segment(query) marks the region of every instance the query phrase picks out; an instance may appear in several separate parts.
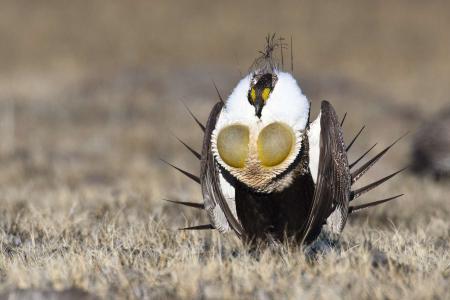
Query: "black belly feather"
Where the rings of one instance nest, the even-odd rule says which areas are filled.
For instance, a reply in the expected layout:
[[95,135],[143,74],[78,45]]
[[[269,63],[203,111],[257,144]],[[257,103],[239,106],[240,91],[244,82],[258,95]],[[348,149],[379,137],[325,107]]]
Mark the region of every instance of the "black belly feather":
[[[268,235],[277,240],[282,241],[287,237],[289,239],[301,240],[305,232],[306,223],[310,212],[314,194],[314,183],[310,172],[296,177],[293,183],[283,191],[269,194],[258,193],[250,190],[241,184],[235,185],[235,197],[237,214],[246,234],[246,238],[250,241],[255,241],[261,239],[266,240]],[[306,241],[315,239],[320,232],[321,228],[314,228],[308,235]]]

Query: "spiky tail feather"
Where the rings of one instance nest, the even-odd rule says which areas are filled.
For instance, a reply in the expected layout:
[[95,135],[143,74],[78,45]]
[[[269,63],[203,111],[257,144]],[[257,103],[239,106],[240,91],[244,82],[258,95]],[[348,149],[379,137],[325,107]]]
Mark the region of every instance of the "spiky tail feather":
[[[374,164],[380,159],[400,140],[408,134],[408,132],[396,140],[390,145],[376,155],[351,174],[352,184],[359,180]],[[359,197],[365,193],[375,188],[393,177],[408,168],[406,167],[367,185],[363,187],[357,189],[350,192],[350,197],[349,202]],[[350,206],[347,213],[350,213],[366,208],[378,205],[395,199],[404,195],[402,194],[380,200],[359,205]],[[368,154],[377,144],[376,142],[374,145],[365,152],[357,159],[349,165],[350,170],[352,168]],[[349,150],[364,129],[365,127],[364,125],[361,129],[351,141],[347,147],[347,151]],[[346,114],[345,114],[341,123],[342,126],[344,119],[345,121]]]
[[186,104],[182,101],[181,101],[186,109],[190,115],[201,129],[204,133],[205,131],[205,127],[192,112]]
[[352,163],[349,166],[350,170],[351,169],[360,161],[377,145],[377,143],[374,144],[374,145],[365,152],[357,159]]
[[184,145],[186,149],[187,149],[199,160],[201,160],[201,156],[200,153],[199,153],[195,150],[182,140],[176,136],[175,137],[180,143]]
[[342,127],[346,118],[347,114],[347,113],[346,111],[340,123],[341,128]]
[[400,170],[393,173],[378,180],[363,187],[353,191],[351,191],[350,200],[351,201],[359,197],[363,194],[375,188],[406,169],[408,168],[407,167],[400,169]]
[[182,205],[199,209],[204,209],[204,204],[202,203],[189,202],[185,201],[180,201],[168,199],[162,199],[165,201],[170,202],[176,204]]
[[200,184],[200,180],[199,177],[193,174],[178,167],[168,162],[163,159],[159,159],[163,162],[175,169],[182,173],[184,175],[191,179],[199,184]]
[[395,196],[380,200],[367,203],[359,205],[349,206],[348,213],[350,213],[366,208],[378,205],[395,199],[400,197],[404,195],[405,194],[400,194]]
[[402,136],[396,140],[390,145],[383,150],[368,161],[366,163],[351,174],[352,179],[352,183],[354,183],[362,177],[371,167],[389,151],[395,144],[408,134],[409,133],[407,133]]
[[191,230],[208,230],[215,229],[213,225],[209,224],[204,224],[206,225],[199,225],[188,227],[183,228],[179,228],[179,230],[184,230],[182,231]]
[[355,136],[349,144],[346,149],[346,152],[348,152],[354,143],[360,135],[365,128],[365,125],[364,125]]

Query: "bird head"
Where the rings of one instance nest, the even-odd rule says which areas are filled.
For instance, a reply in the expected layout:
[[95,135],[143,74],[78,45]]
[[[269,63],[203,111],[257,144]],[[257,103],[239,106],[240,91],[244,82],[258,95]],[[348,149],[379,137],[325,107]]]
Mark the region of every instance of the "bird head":
[[247,98],[250,104],[254,106],[255,110],[255,115],[259,118],[261,118],[262,110],[265,104],[268,100],[271,93],[276,83],[277,78],[276,74],[272,73],[266,73],[262,74],[254,74],[250,84],[250,88],[248,92]]

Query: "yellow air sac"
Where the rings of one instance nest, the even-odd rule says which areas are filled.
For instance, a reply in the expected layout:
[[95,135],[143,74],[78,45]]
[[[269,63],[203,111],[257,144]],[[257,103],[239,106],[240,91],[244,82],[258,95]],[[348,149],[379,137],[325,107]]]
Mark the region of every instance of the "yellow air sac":
[[291,129],[285,125],[281,123],[272,123],[264,128],[260,133],[257,142],[258,157],[262,165],[268,167],[272,167],[281,164],[289,155],[292,149],[294,142],[294,135]]
[[217,140],[217,148],[220,156],[223,161],[228,165],[235,168],[243,168],[246,160],[248,156],[249,148],[249,130],[246,126],[240,125],[232,125],[226,127],[220,131]]

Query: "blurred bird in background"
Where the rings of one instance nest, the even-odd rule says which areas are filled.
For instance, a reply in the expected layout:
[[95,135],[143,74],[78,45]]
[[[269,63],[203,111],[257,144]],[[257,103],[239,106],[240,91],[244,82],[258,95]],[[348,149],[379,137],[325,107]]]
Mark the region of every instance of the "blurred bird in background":
[[448,178],[450,175],[450,107],[449,107],[423,123],[423,124],[415,134],[412,145],[412,170],[419,175],[424,175],[428,174],[433,176],[437,180],[444,178]]

